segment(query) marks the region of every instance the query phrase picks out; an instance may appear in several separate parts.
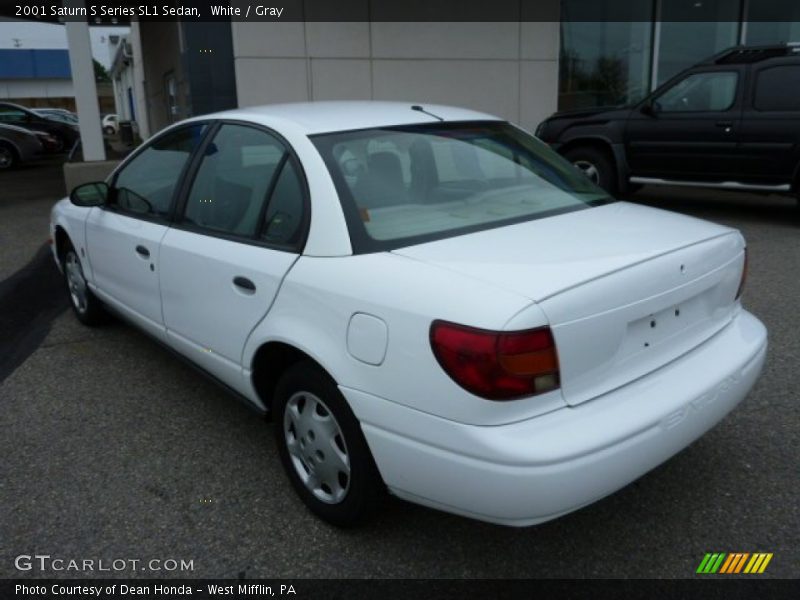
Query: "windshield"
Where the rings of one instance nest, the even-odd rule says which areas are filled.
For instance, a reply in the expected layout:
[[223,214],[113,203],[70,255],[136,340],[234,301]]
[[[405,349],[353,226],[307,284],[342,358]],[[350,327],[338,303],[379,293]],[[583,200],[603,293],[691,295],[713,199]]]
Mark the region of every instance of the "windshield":
[[323,158],[336,185],[347,221],[354,252],[360,253],[391,249],[582,209],[614,201],[607,194],[542,142],[507,123],[491,121],[430,124],[373,129],[311,136]]

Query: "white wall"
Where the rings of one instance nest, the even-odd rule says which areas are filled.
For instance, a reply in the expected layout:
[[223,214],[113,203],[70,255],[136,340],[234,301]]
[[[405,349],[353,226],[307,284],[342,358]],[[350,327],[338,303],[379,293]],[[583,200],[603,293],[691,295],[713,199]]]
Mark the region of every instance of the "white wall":
[[0,80],[0,98],[61,98],[68,97],[70,98],[75,96],[72,79],[10,79],[8,80]]
[[289,101],[356,99],[396,100],[422,103],[433,102],[467,107],[499,115],[531,130],[557,108],[559,29],[558,22],[520,23],[334,23],[296,23],[232,22],[238,100],[240,107]]

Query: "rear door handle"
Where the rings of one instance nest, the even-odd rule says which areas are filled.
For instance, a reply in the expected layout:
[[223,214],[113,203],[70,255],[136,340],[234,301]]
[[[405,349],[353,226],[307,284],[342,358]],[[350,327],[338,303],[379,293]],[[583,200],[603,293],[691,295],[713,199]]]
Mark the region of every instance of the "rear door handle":
[[249,279],[245,277],[241,276],[236,276],[233,280],[234,285],[250,293],[256,292],[256,287],[254,283]]
[[733,122],[731,121],[719,121],[714,124],[718,127],[731,127],[733,126]]
[[141,245],[137,245],[136,247],[136,251],[138,254],[144,258],[149,258],[150,254],[149,250],[145,247]]

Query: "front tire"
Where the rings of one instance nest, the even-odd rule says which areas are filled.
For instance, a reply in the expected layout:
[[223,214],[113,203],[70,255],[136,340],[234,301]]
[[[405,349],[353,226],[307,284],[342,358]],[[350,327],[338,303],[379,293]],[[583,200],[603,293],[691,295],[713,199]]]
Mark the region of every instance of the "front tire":
[[376,509],[383,491],[383,484],[359,424],[333,380],[310,360],[293,364],[278,382],[273,402],[273,419],[279,454],[286,473],[297,494],[312,512],[328,523],[341,527],[352,526],[364,521]]
[[62,263],[65,284],[69,295],[70,303],[74,313],[80,322],[88,326],[94,326],[102,324],[106,319],[106,314],[102,304],[89,287],[84,275],[80,260],[74,248],[70,246],[66,251]]
[[615,194],[619,189],[616,170],[612,159],[610,159],[607,153],[597,148],[584,146],[575,148],[568,151],[564,155],[573,165],[584,173],[591,181],[611,194]]

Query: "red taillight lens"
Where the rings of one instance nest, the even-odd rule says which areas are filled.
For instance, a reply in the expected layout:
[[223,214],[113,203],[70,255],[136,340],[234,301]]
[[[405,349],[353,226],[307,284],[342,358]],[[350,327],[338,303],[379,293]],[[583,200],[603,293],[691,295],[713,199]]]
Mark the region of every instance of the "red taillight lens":
[[513,332],[498,332],[478,329],[443,321],[435,321],[431,327],[430,336],[433,352],[445,372],[459,385],[474,394],[491,400],[506,400],[539,394],[559,388],[559,371],[555,344],[549,327]]
[[748,265],[748,256],[747,249],[745,246],[744,253],[744,261],[739,286],[735,298],[737,300],[739,299],[743,291],[746,281],[747,277]]

